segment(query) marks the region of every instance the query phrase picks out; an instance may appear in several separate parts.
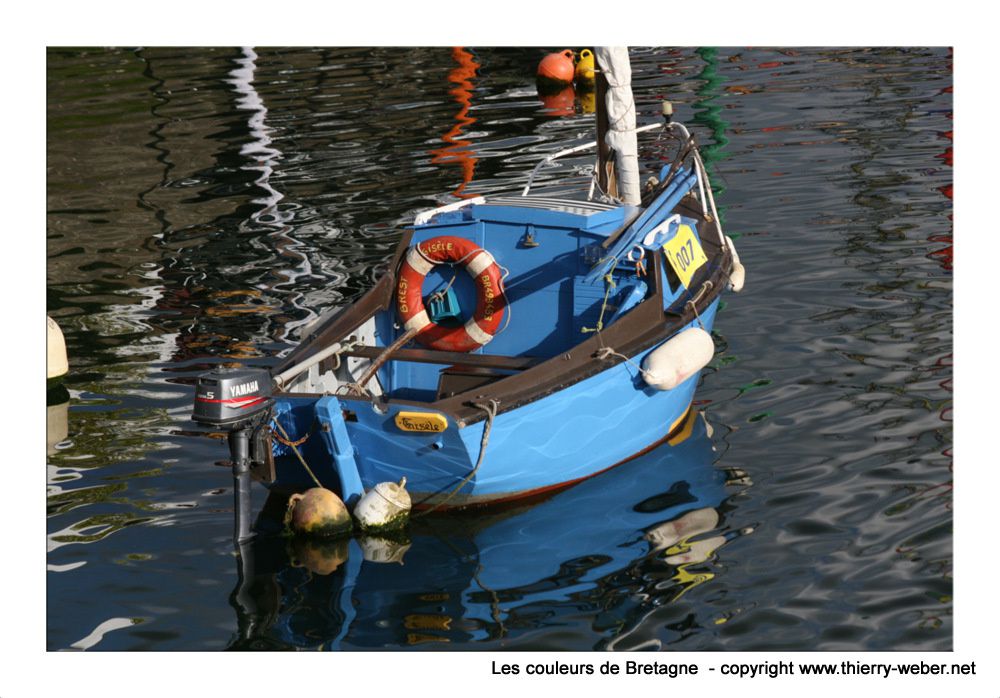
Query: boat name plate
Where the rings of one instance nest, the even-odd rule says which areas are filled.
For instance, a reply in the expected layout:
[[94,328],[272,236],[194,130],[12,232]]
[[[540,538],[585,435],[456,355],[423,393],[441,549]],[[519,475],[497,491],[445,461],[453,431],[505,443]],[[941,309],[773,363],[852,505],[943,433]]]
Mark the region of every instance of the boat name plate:
[[448,426],[446,418],[439,414],[403,411],[396,414],[395,419],[396,426],[403,431],[425,433],[434,433],[443,432]]

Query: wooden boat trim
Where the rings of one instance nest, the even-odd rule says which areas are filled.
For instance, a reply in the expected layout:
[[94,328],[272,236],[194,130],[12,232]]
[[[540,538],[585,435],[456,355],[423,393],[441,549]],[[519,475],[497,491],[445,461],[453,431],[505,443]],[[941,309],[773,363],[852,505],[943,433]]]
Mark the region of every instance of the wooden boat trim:
[[[525,370],[541,363],[546,359],[539,357],[523,357],[465,353],[413,348],[405,348],[396,351],[390,360],[451,365],[458,365],[506,370]],[[384,351],[384,347],[360,346],[343,352],[342,356],[374,359]]]

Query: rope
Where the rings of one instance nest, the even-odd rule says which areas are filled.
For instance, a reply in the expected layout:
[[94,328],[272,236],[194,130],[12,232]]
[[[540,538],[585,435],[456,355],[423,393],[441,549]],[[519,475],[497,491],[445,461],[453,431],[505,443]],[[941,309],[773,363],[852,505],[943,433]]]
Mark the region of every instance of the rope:
[[600,361],[608,359],[613,356],[623,359],[625,363],[629,364],[635,368],[644,376],[652,381],[653,374],[647,371],[626,356],[605,345],[601,331],[603,328],[603,318],[607,304],[610,292],[616,285],[612,277],[612,274],[617,264],[616,258],[611,268],[604,277],[606,284],[606,289],[604,299],[596,328],[581,328],[581,332],[596,332],[601,346],[593,355],[596,359]]
[[511,306],[507,298],[507,291],[504,283],[510,274],[510,270],[496,262],[502,273],[499,283],[500,294],[505,298],[505,305],[506,315],[503,327],[497,331],[497,335],[501,334],[509,327],[512,316]]
[[429,302],[439,301],[444,298],[445,295],[451,287],[458,276],[458,272],[455,272],[451,279],[443,289],[436,291],[429,296]]
[[499,400],[491,399],[485,403],[470,403],[475,407],[486,413],[486,417],[480,445],[479,455],[475,466],[451,492],[429,509],[412,515],[416,517],[426,516],[445,504],[473,478],[482,464],[488,443],[493,422],[499,406]]
[[[592,328],[582,327],[581,332],[586,333],[593,332],[597,332],[599,337],[603,326],[603,320],[611,290],[615,288],[616,284],[612,275],[619,260],[615,258],[610,269],[603,277],[606,287],[600,313],[596,327]],[[603,347],[603,339],[601,343]]]
[[706,281],[699,289],[697,293],[689,300],[685,304],[685,308],[690,308],[692,311],[699,326],[704,330],[706,329],[701,319],[697,309],[697,304],[701,299],[713,286],[712,281]]
[[625,355],[620,353],[609,347],[602,347],[595,352],[594,357],[599,360],[605,360],[613,356],[623,359],[625,363],[629,364],[635,368],[645,377],[651,382],[655,382],[655,374],[644,369]]
[[[623,359],[625,363],[633,367],[651,382],[655,382],[655,374],[646,370],[627,356],[618,352],[612,348],[605,345],[601,331],[603,327],[603,317],[610,289],[614,287],[614,282],[611,278],[612,268],[605,277],[605,281],[609,284],[606,290],[599,320],[596,328],[582,328],[582,332],[596,332],[601,346],[592,356],[599,361],[607,360],[612,357],[617,357]],[[697,304],[706,293],[710,291],[713,286],[712,281],[706,281],[692,298],[686,302],[685,307],[690,307],[700,328],[706,330],[697,309]]]
[[361,341],[348,341],[350,342],[343,343],[341,347],[332,357],[336,359],[336,363],[332,369],[334,372],[340,369],[341,363],[341,354],[354,349]]
[[[441,300],[454,283],[458,276],[458,272],[455,273],[443,289],[434,292],[428,297],[428,301]],[[500,292],[506,299],[506,291],[504,283],[510,274],[510,270],[502,266],[494,257],[494,262],[502,272],[499,282]],[[481,252],[491,253],[480,247],[468,253],[455,262],[444,263],[450,266],[455,266],[460,264],[472,256]],[[496,333],[499,334],[505,331],[509,325],[511,320],[511,307],[509,303],[505,303],[506,316],[504,326]],[[437,265],[442,263],[430,260],[420,251],[419,246],[416,247],[418,254],[431,264]]]
[[715,202],[710,180],[708,180],[707,172],[700,154],[696,149],[694,152],[694,156],[701,168],[707,181],[707,196],[709,204],[718,234],[720,246],[726,247],[725,235],[722,230],[721,224]]
[[295,441],[290,441],[276,432],[272,429],[270,429],[273,437],[280,443],[289,447],[296,447],[301,445],[307,441],[315,431],[316,422],[314,421],[312,426],[305,436]]
[[277,419],[277,416],[272,420],[287,441],[283,442],[290,446],[300,462],[311,478],[318,488],[323,486],[308,465],[295,444],[292,441],[285,430]]

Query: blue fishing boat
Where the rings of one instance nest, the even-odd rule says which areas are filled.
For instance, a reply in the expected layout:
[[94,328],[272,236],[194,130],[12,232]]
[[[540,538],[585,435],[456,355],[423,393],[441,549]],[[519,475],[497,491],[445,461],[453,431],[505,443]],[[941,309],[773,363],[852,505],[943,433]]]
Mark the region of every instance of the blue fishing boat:
[[[652,449],[684,425],[701,371],[715,352],[711,332],[722,291],[741,288],[744,274],[732,242],[722,231],[706,172],[694,138],[665,105],[662,121],[636,128],[626,49],[597,49],[598,141],[555,153],[537,165],[522,191],[464,200],[421,214],[405,233],[375,286],[354,304],[330,312],[307,329],[300,344],[271,369],[219,369],[198,379],[194,419],[228,431],[239,498],[251,476],[273,489],[298,490],[318,484],[338,492],[349,507],[379,483],[405,481],[415,508],[424,510],[489,505],[540,495],[580,482]],[[574,195],[563,182],[554,193],[532,188],[539,169],[589,146],[599,153],[593,176]],[[654,131],[674,158],[640,186],[636,134]]]

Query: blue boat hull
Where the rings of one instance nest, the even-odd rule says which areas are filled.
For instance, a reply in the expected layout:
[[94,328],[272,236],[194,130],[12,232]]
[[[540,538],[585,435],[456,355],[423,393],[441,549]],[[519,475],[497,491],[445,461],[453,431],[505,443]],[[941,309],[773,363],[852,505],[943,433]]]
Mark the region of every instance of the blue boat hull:
[[[661,441],[678,425],[691,404],[700,375],[693,375],[677,387],[663,391],[647,386],[637,368],[652,348],[559,391],[496,416],[478,469],[485,420],[465,426],[447,414],[448,426],[443,432],[426,434],[402,431],[395,426],[396,414],[411,408],[390,403],[380,412],[370,401],[338,396],[311,397],[283,396],[276,401],[275,417],[292,437],[314,432],[300,450],[322,485],[342,493],[346,501],[380,482],[407,479],[407,487],[416,505],[452,507],[495,503],[528,497],[574,484],[632,458]],[[276,487],[299,488],[314,485],[309,474],[288,447],[278,446]],[[701,325],[710,332],[718,304],[717,298],[700,316]]]

